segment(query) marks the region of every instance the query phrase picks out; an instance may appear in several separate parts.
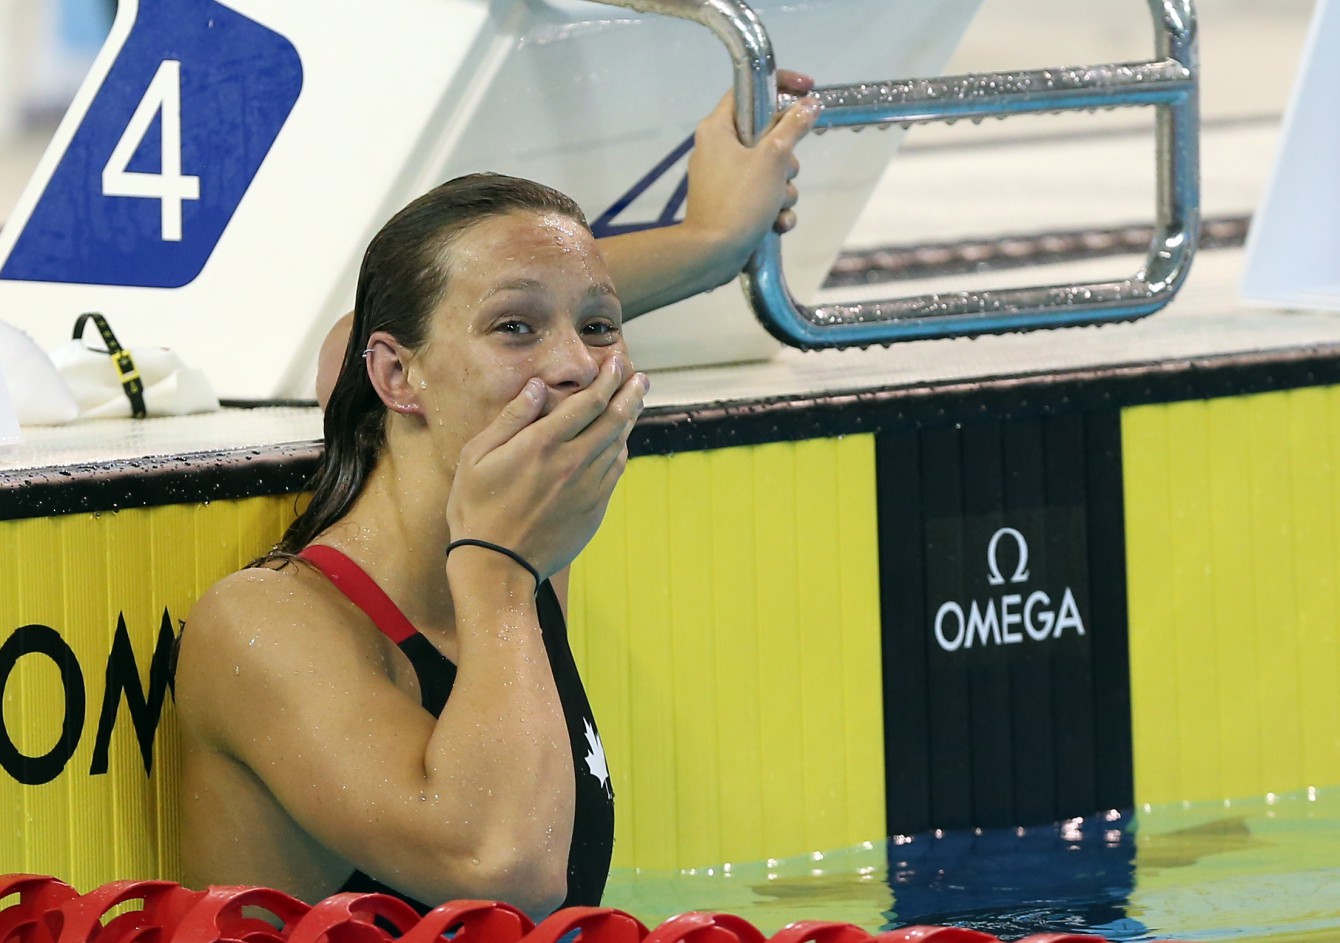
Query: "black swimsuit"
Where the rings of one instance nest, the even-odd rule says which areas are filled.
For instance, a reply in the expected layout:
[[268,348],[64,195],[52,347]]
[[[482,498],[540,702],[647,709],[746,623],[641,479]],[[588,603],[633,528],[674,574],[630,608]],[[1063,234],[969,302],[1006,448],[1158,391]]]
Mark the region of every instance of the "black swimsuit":
[[[555,592],[546,580],[536,593],[539,622],[572,744],[575,779],[575,817],[568,861],[568,892],[562,906],[598,906],[608,874],[612,851],[614,811],[612,787],[608,778],[603,750],[588,701],[568,643],[565,620]],[[407,655],[418,678],[423,708],[439,717],[455,682],[456,668],[426,637],[419,633],[369,575],[340,551],[321,545],[310,545],[298,555],[321,570],[337,589],[363,610],[377,627]],[[398,897],[425,913],[432,908],[379,882],[360,871],[355,871],[340,891],[388,893]]]

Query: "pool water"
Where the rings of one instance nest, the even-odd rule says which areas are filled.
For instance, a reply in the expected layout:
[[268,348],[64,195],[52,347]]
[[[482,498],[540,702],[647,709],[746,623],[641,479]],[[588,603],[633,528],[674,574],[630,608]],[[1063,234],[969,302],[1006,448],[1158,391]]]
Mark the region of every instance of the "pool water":
[[741,914],[769,933],[797,919],[844,920],[874,931],[912,924],[965,925],[1011,940],[1038,932],[1088,932],[1122,942],[1166,940],[1304,943],[1340,941],[1340,786],[1256,799],[1142,808],[1134,813],[1113,811],[1043,827],[977,830],[902,836],[849,848],[763,862],[730,863],[673,873],[618,868],[612,873],[604,903],[634,913],[650,926],[684,910],[715,910]]

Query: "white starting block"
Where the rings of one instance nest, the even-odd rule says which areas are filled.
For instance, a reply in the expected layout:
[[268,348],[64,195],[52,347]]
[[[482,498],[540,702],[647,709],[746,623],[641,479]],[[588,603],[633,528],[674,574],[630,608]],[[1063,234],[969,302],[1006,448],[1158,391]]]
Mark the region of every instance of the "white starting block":
[[[79,312],[104,311],[126,344],[167,345],[204,370],[225,398],[309,397],[316,349],[332,321],[351,307],[358,265],[367,240],[396,209],[441,181],[466,172],[494,170],[537,179],[570,193],[584,207],[599,235],[675,219],[693,127],[732,85],[731,60],[717,39],[696,23],[579,0],[398,0],[374,6],[350,0],[123,0],[109,39],[0,237],[0,317],[30,333],[47,350],[63,342]],[[807,71],[825,85],[940,73],[981,0],[756,0],[781,66]],[[802,225],[786,238],[787,278],[802,298],[817,290],[897,145],[901,130],[878,134],[830,134],[804,143]],[[633,323],[628,333],[639,365],[649,368],[764,358],[779,347],[756,322],[740,291],[729,287]]]
[[1334,119],[1340,102],[1340,3],[1317,0],[1299,72],[1285,117],[1272,174],[1249,231],[1241,293],[1247,302],[1276,307],[1340,310],[1340,173],[1340,124]]

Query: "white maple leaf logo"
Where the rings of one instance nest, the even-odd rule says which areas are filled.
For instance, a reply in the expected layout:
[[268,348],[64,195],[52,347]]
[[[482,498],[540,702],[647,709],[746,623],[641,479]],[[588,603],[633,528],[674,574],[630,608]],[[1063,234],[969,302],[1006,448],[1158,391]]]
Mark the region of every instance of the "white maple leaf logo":
[[589,772],[596,778],[612,797],[612,792],[604,748],[599,736],[594,729],[590,721],[584,719],[585,736],[591,752],[585,757]]

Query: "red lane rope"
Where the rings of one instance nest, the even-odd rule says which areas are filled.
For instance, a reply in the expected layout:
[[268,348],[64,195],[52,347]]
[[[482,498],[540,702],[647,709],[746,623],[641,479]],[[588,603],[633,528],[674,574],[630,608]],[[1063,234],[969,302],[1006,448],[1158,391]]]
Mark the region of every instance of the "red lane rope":
[[[260,887],[213,887],[198,892],[167,881],[113,881],[82,895],[59,879],[44,875],[0,874],[0,901],[18,897],[0,909],[0,943],[556,943],[576,930],[575,943],[1004,943],[986,932],[957,927],[910,926],[873,935],[850,923],[810,920],[794,923],[768,937],[743,917],[722,913],[690,911],[649,929],[634,916],[613,908],[577,907],[559,910],[536,925],[514,907],[493,901],[456,901],[443,904],[422,917],[400,899],[382,894],[340,893],[310,906],[278,890]],[[1103,937],[1068,933],[1044,933],[1030,936],[1017,943],[1108,943]],[[271,913],[273,920],[257,918],[252,907]],[[122,905],[139,901],[141,908],[126,910]],[[113,908],[125,911],[108,917]]]

